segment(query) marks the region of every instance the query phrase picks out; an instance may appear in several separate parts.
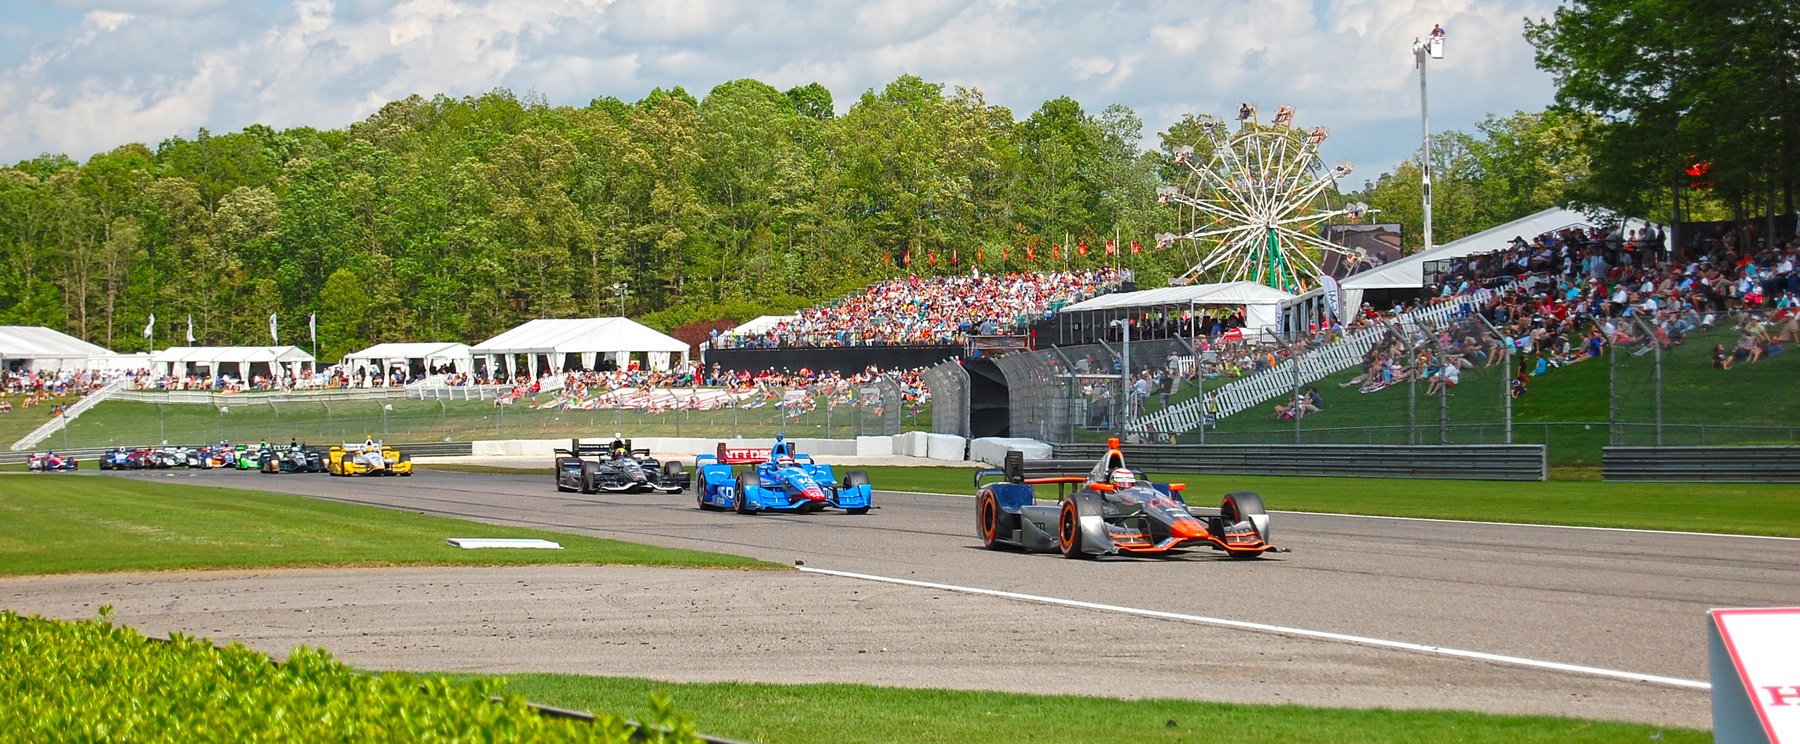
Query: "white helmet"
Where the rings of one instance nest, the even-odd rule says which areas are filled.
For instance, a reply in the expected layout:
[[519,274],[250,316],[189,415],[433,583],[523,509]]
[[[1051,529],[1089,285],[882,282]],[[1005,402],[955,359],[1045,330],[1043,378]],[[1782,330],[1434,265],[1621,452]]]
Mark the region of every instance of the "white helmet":
[[1111,478],[1113,484],[1116,489],[1128,489],[1134,487],[1136,483],[1135,475],[1128,469],[1120,468],[1113,471]]
[[783,466],[790,466],[796,464],[794,459],[791,455],[783,454],[777,457],[777,464]]

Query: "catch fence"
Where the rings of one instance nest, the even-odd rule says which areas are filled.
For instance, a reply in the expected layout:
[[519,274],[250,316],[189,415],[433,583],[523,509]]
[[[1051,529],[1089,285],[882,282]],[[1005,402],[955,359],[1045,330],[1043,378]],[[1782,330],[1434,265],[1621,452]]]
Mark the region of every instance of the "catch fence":
[[370,436],[391,441],[425,442],[613,436],[764,437],[850,438],[929,428],[929,405],[912,397],[896,382],[884,379],[829,395],[806,389],[764,388],[739,396],[714,396],[699,408],[691,406],[692,391],[659,391],[654,395],[626,397],[620,406],[585,408],[559,405],[554,395],[461,400],[444,397],[382,397],[231,395],[199,401],[168,394],[143,393],[101,404],[40,445],[57,449],[230,441],[310,442],[358,441]]

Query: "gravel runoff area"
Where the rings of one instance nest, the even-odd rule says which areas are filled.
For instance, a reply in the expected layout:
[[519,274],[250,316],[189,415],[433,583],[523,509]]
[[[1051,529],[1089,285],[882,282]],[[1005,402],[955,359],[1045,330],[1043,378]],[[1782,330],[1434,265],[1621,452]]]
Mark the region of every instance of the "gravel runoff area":
[[156,635],[176,631],[233,641],[279,656],[296,645],[322,646],[358,668],[506,673],[539,672],[642,676],[672,681],[851,682],[880,685],[1358,707],[1453,708],[1498,713],[1552,714],[1702,728],[1709,726],[1708,693],[1336,643],[797,572],[566,566],[502,568],[392,568],[186,572],[0,578],[0,607],[61,618],[91,618],[101,605],[113,605],[117,620]]

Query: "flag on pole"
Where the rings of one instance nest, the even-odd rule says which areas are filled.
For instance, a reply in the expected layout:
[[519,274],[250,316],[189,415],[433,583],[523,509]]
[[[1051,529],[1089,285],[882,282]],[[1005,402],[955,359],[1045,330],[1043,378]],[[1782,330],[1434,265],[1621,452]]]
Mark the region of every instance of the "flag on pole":
[[268,320],[268,328],[273,342],[279,344],[277,321],[277,313],[271,313]]
[[1086,256],[1088,252],[1088,248],[1084,241],[1083,243],[1078,243],[1078,255],[1082,257]]
[[148,318],[148,322],[142,333],[142,337],[146,339],[152,338],[155,322],[155,317],[153,313],[151,313]]
[[1113,255],[1118,255],[1118,250],[1114,241],[1106,241],[1105,245],[1106,255],[1112,256]]
[[191,314],[190,313],[187,320],[186,340],[188,344],[192,345],[195,341],[193,322]]
[[980,247],[978,247],[977,252],[977,257],[976,259],[978,264],[983,263],[983,249]]
[[1131,241],[1131,253],[1134,255],[1140,254],[1142,249],[1140,243],[1137,241]]
[[1060,246],[1053,244],[1051,254],[1051,258],[1054,260],[1060,258]]
[[1026,248],[1026,257],[1028,261],[1034,260],[1035,256],[1035,252],[1032,246],[1028,245]]
[[309,314],[309,332],[312,344],[316,345],[317,341],[316,312]]

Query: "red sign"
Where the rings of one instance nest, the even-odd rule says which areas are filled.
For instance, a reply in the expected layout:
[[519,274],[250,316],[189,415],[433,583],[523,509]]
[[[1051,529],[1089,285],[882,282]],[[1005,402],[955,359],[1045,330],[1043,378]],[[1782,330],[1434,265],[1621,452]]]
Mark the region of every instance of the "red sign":
[[716,454],[719,461],[724,464],[748,464],[764,462],[768,460],[771,454],[771,448],[730,448],[722,442],[717,445]]

